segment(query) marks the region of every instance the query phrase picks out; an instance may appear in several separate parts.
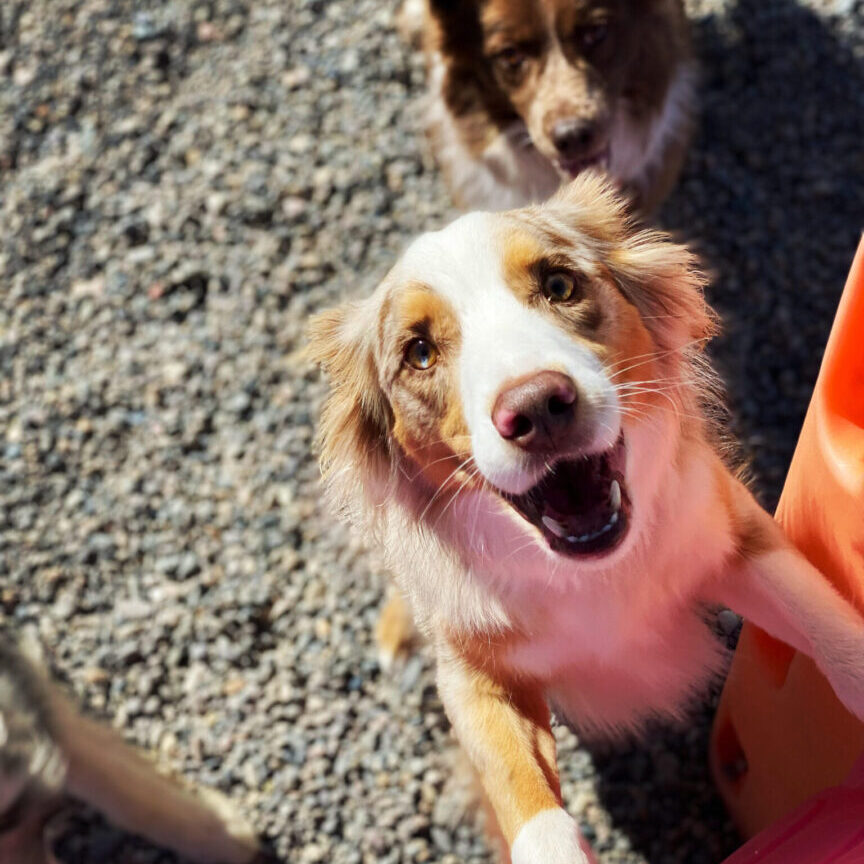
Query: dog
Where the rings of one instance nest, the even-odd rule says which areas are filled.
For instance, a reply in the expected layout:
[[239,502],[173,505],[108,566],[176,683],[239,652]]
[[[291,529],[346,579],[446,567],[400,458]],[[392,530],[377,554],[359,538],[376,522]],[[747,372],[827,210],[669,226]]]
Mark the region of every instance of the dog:
[[46,848],[43,827],[65,793],[94,807],[118,826],[170,848],[201,864],[247,864],[262,860],[253,831],[226,800],[215,791],[192,788],[157,772],[154,766],[106,727],[81,715],[40,667],[33,646],[20,648],[11,637],[0,632],[0,860],[13,864],[43,864],[54,860]]
[[426,126],[433,150],[456,201],[464,209],[503,210],[545,200],[562,184],[589,167],[605,169],[627,191],[641,214],[650,215],[671,190],[680,171],[691,133],[696,78],[687,20],[680,0],[428,0],[410,0],[401,13],[400,28],[406,36],[419,29],[427,60],[429,92]]
[[703,350],[717,323],[704,297],[704,279],[695,255],[663,233],[639,227],[608,180],[587,173],[542,204],[503,213],[470,213],[412,243],[371,297],[321,313],[311,322],[310,351],[332,380],[320,421],[320,454],[326,486],[345,517],[376,536],[422,631],[434,647],[440,696],[457,737],[480,775],[515,864],[585,864],[577,824],[563,809],[549,709],[582,733],[616,735],[637,733],[649,718],[681,717],[722,664],[723,654],[705,618],[709,610],[730,607],[772,635],[813,657],[849,709],[864,719],[864,620],[788,541],[725,460],[715,407],[719,387]]

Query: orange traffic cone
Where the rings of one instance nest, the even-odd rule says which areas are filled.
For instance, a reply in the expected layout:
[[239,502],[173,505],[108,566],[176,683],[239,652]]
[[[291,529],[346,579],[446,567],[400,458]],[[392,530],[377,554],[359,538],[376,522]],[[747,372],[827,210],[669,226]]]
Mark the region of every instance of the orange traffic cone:
[[[812,661],[750,624],[745,623],[718,710],[711,742],[711,760],[716,782],[736,824],[745,836],[752,836],[827,787],[840,785],[864,752],[864,726],[844,708]],[[864,243],[862,239],[843,294],[777,512],[776,518],[794,544],[864,614]]]

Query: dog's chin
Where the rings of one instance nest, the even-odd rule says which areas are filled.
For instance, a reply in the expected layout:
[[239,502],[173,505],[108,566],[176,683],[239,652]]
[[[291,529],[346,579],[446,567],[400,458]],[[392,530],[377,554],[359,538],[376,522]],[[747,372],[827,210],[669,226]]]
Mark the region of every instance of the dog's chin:
[[610,149],[608,145],[593,154],[584,158],[565,160],[557,157],[552,163],[563,180],[569,180],[574,179],[583,172],[591,169],[602,172],[608,171],[610,163]]
[[570,557],[599,558],[608,555],[622,543],[628,532],[631,523],[632,505],[625,479],[626,446],[622,435],[611,449],[597,454],[565,459],[555,462],[539,482],[522,494],[499,493],[522,517],[537,529],[553,552]]

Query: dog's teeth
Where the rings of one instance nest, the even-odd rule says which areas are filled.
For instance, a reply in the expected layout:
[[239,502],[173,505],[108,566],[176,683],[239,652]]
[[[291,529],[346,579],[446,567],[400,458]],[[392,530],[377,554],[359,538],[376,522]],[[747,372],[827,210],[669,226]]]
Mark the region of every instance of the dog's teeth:
[[611,484],[610,491],[609,503],[616,515],[621,505],[621,491],[619,482],[617,480],[613,480]]
[[[566,536],[566,541],[572,544],[579,543],[583,543],[594,540],[611,530],[617,523],[619,519],[619,514],[616,510],[611,516],[605,525],[598,530],[580,535],[570,535]],[[564,534],[558,534],[556,529],[561,528],[560,524],[545,516],[542,518],[545,525],[559,537],[564,537]]]
[[545,515],[541,517],[542,524],[556,536],[560,538],[565,537],[567,533],[566,527],[551,517]]

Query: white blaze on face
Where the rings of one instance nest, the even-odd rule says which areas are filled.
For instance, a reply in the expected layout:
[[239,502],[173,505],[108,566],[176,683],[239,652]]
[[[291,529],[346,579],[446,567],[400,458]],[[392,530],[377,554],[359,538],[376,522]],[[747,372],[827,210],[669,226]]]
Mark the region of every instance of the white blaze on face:
[[455,309],[461,329],[461,351],[458,363],[460,390],[466,422],[471,433],[474,460],[487,481],[507,493],[520,494],[535,485],[547,469],[500,435],[492,423],[492,409],[498,395],[507,383],[546,370],[558,370],[572,377],[579,389],[579,407],[594,428],[584,453],[604,452],[615,444],[620,430],[620,415],[616,393],[598,358],[586,345],[580,344],[542,315],[519,300],[505,283],[502,265],[505,251],[502,238],[506,236],[500,218],[488,213],[470,213],[438,232],[422,236],[409,247],[398,269],[408,278],[423,283],[441,294]]

